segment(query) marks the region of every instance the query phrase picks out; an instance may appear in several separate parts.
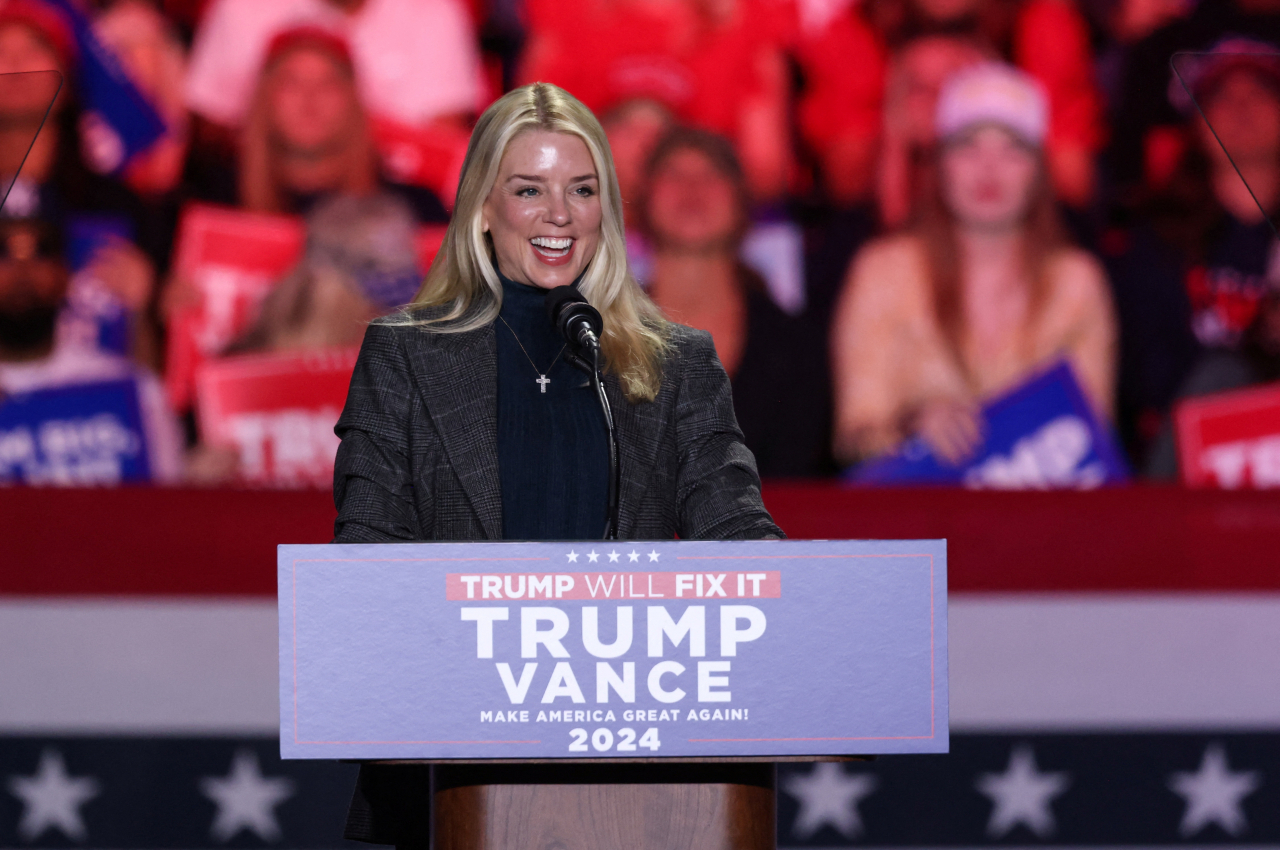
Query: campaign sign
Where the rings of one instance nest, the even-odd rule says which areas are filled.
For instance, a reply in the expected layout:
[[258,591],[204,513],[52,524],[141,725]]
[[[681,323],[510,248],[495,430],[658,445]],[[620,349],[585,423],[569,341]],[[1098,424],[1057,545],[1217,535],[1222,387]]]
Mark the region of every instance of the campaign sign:
[[283,545],[278,549],[281,749],[284,758],[418,759],[631,758],[947,752],[949,741],[945,540],[915,541],[708,541]]
[[1184,482],[1193,486],[1216,486],[1229,489],[1245,487],[1262,488],[1280,487],[1280,382],[1260,387],[1221,393],[1184,400],[1175,409],[1175,423],[1180,465]]
[[910,438],[896,454],[855,467],[846,476],[852,483],[881,485],[936,484],[958,484],[977,489],[1008,489],[1089,488],[1126,481],[1129,475],[1122,453],[1108,426],[1099,421],[1083,394],[1068,364],[1063,361],[985,406],[982,411],[985,429],[984,439],[970,460],[955,466],[935,456],[922,438]]
[[131,240],[134,235],[132,223],[123,216],[104,214],[76,214],[67,217],[68,258],[73,274],[59,322],[60,340],[124,356],[129,355],[131,318],[127,306],[89,268],[97,252],[119,240]]
[[340,349],[288,354],[245,355],[209,361],[202,366],[197,377],[197,415],[203,439],[210,444],[234,447],[239,454],[241,480],[248,485],[279,487],[331,487],[338,440],[333,430],[344,404],[359,349]]
[[61,14],[74,35],[77,51],[77,84],[84,111],[80,129],[89,162],[101,173],[117,173],[136,155],[148,149],[166,133],[167,127],[157,110],[126,74],[116,55],[99,40],[94,32],[93,23],[81,4],[68,0],[43,0]]
[[31,485],[88,486],[148,481],[151,476],[136,379],[111,381],[67,386],[4,396],[0,402],[0,483],[23,483]]
[[[174,278],[193,295],[190,303],[180,309],[169,323],[165,386],[173,406],[183,411],[191,405],[196,373],[204,361],[219,354],[251,325],[267,292],[300,260],[305,240],[305,228],[301,218],[250,212],[204,204],[191,204],[184,209],[176,241]],[[422,227],[416,236],[420,268],[427,269],[443,241],[444,227]]]
[[182,410],[190,406],[196,370],[206,358],[217,355],[247,327],[270,288],[295,263],[302,250],[305,232],[300,220],[290,217],[246,212],[196,203],[184,209],[176,240],[174,276],[179,285],[191,291],[191,302],[179,309],[170,321],[166,374],[167,391],[174,406]]

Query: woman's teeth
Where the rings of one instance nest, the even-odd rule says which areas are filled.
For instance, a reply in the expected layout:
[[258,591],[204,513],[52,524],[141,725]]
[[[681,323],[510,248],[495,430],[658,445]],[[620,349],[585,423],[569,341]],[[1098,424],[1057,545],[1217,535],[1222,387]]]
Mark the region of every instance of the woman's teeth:
[[548,256],[555,257],[562,256],[568,253],[573,243],[573,238],[535,237],[529,241],[541,253]]

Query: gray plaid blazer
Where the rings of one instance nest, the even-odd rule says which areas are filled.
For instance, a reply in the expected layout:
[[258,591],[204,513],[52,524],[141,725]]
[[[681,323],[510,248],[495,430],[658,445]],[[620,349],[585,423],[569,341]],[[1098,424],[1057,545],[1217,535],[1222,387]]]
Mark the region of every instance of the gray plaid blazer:
[[[346,406],[334,430],[341,439],[335,466],[335,543],[501,539],[502,519],[497,444],[496,345],[492,326],[466,333],[440,334],[418,328],[374,324],[368,329],[351,381]],[[676,325],[659,395],[652,403],[627,403],[615,378],[606,375],[605,383],[617,426],[621,468],[619,538],[633,540],[783,538],[763,506],[754,458],[745,445],[734,414],[730,384],[707,333]],[[429,780],[426,767],[412,765],[365,765],[361,769],[346,828],[346,838],[402,846],[427,845]]]
[[[346,405],[335,429],[341,440],[335,467],[334,492],[338,511],[334,543],[501,539],[502,520],[497,443],[496,346],[492,326],[467,333],[439,334],[418,328],[375,324],[369,327],[353,374]],[[783,536],[762,505],[756,465],[735,420],[729,381],[707,333],[673,325],[672,352],[665,365],[662,387],[653,403],[627,403],[615,378],[606,375],[605,384],[617,425],[621,470],[619,537],[623,539],[739,539]]]

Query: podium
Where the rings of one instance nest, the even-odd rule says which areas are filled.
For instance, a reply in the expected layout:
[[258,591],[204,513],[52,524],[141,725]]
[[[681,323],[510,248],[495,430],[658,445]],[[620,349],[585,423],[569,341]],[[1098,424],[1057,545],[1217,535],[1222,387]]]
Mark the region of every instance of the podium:
[[510,848],[634,848],[640,850],[679,848],[720,848],[738,850],[767,850],[774,846],[775,828],[774,768],[768,763],[709,765],[704,763],[547,765],[536,764],[475,766],[435,766],[433,845],[440,850],[503,850]]
[[756,850],[775,846],[775,762],[833,760],[873,754],[947,752],[946,541],[608,541],[579,543],[459,543],[280,546],[279,557],[281,753],[283,758],[344,759],[413,765],[414,776],[431,778],[408,793],[416,822],[431,824],[400,843],[446,850],[714,848]]

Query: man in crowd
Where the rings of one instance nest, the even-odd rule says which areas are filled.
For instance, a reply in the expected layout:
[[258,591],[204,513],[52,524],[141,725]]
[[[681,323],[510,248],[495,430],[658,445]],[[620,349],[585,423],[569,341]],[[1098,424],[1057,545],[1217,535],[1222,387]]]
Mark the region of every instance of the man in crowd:
[[135,381],[138,408],[146,445],[149,476],[153,481],[172,482],[180,477],[182,456],[181,437],[156,376],[123,357],[58,339],[58,319],[71,276],[63,256],[62,232],[45,221],[30,218],[0,219],[0,414],[4,411],[6,396],[23,396],[44,390],[79,387],[85,390],[104,382]]

